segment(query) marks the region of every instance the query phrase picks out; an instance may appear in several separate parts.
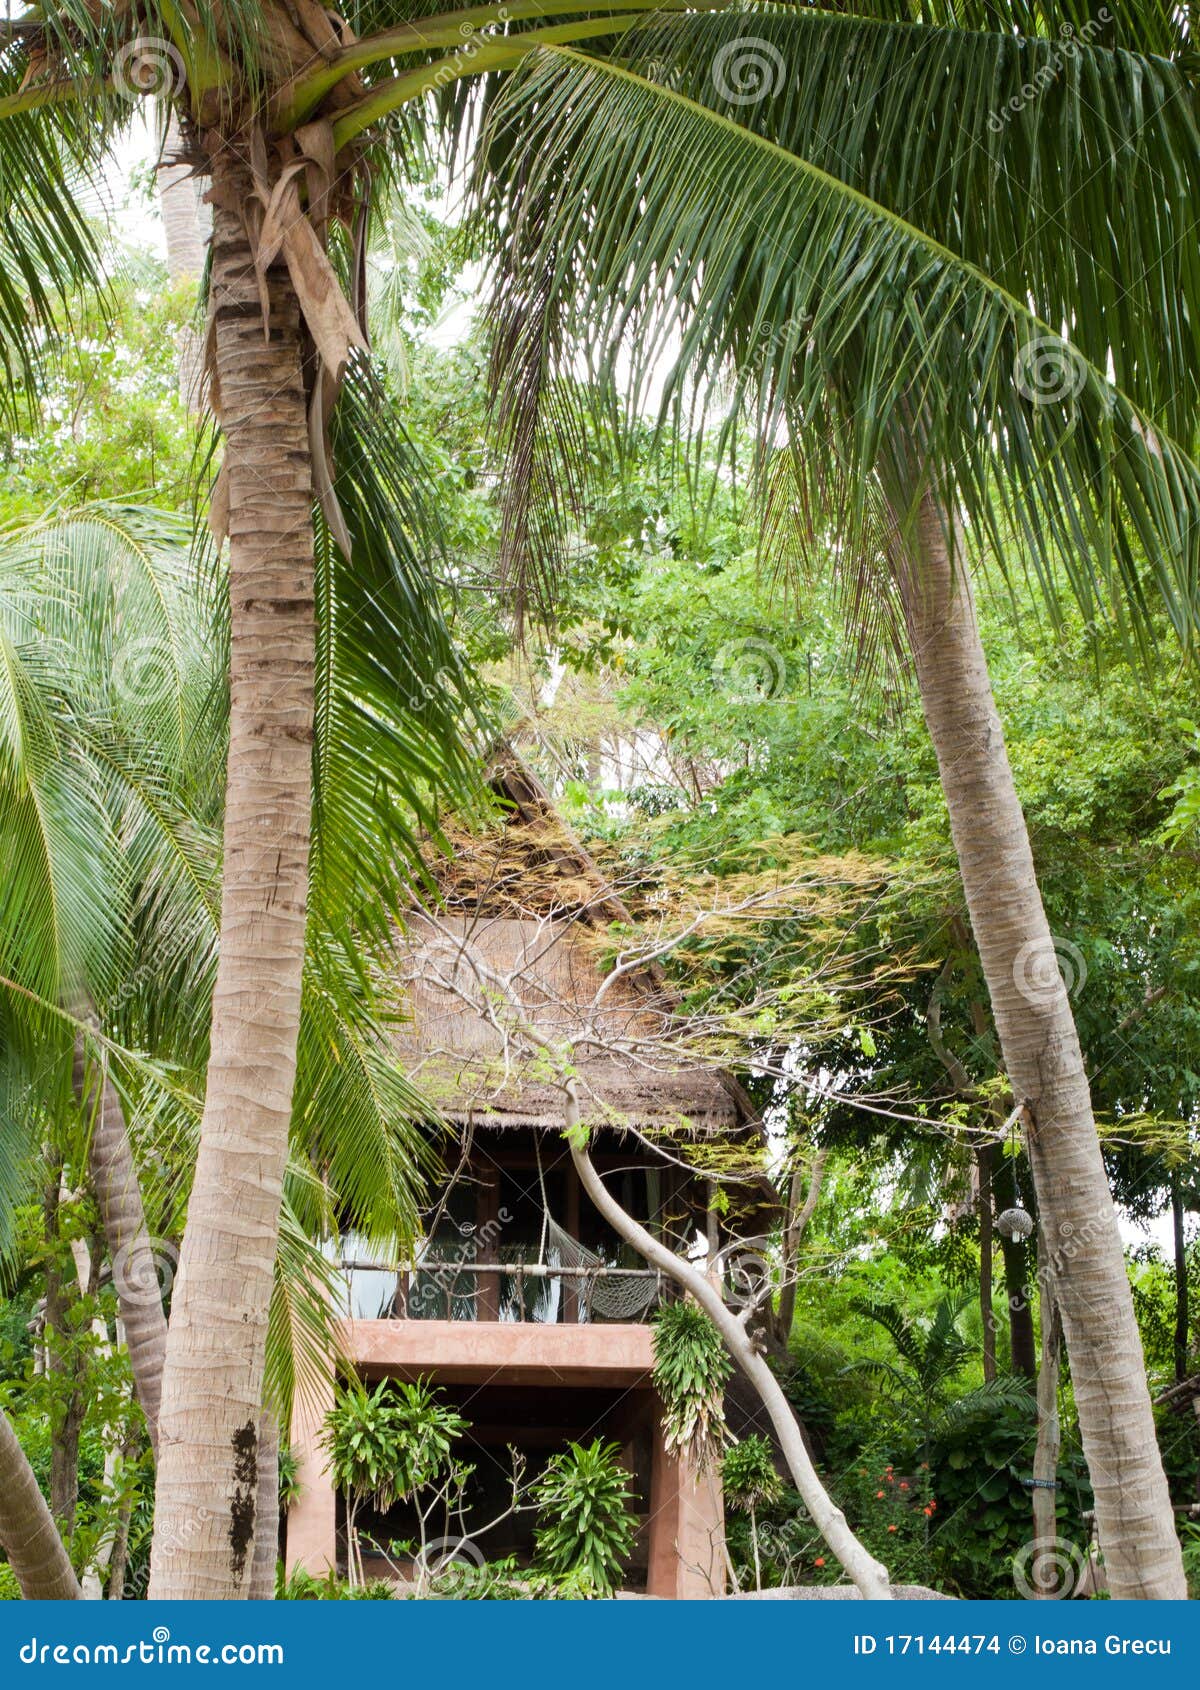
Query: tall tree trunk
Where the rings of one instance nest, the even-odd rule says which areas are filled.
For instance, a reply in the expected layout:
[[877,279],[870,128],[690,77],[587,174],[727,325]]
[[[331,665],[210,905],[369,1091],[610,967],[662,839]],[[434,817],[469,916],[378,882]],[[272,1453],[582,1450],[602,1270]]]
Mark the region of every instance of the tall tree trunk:
[[808,1177],[808,1190],[804,1194],[804,1170],[799,1165],[794,1172],[790,1184],[787,1218],[781,1248],[781,1280],[778,1305],[772,1322],[776,1344],[786,1356],[795,1314],[799,1255],[804,1235],[820,1200],[828,1149],[822,1148],[816,1152]]
[[92,1186],[98,1203],[136,1394],[147,1424],[152,1447],[157,1450],[158,1422],[167,1332],[159,1281],[161,1260],[148,1233],[139,1182],[129,1142],[121,1101],[106,1072],[100,1080],[100,1093],[91,1134],[89,1161]]
[[[173,114],[168,126],[161,165],[158,172],[159,201],[165,234],[169,277],[174,286],[198,282],[203,274],[211,223],[210,211],[203,199],[198,180],[187,162],[177,162],[184,150],[184,139]],[[191,323],[185,325],[179,338],[179,397],[191,411],[202,409],[203,348],[201,338]]]
[[0,1411],[0,1542],[25,1598],[45,1600],[80,1599],[80,1587],[64,1545],[36,1479],[7,1416]]
[[979,1301],[983,1335],[982,1364],[984,1381],[990,1383],[996,1379],[996,1321],[993,1306],[993,1247],[994,1241],[992,1195],[992,1179],[993,1145],[980,1145],[976,1153],[978,1176],[978,1204],[980,1227],[980,1244]]
[[1171,1197],[1175,1289],[1174,1369],[1176,1382],[1180,1382],[1187,1377],[1188,1348],[1190,1337],[1190,1319],[1184,1210],[1180,1178],[1177,1170],[1172,1170],[1170,1183]]
[[279,1550],[279,1430],[273,1415],[266,1411],[260,1423],[259,1482],[254,1552],[249,1595],[251,1600],[273,1600],[275,1595],[275,1581]]
[[[1031,1568],[1033,1596],[1038,1600],[1070,1595],[1075,1575],[1071,1561],[1060,1553],[1057,1522],[1057,1473],[1061,1442],[1061,1428],[1058,1404],[1062,1328],[1052,1275],[1044,1273],[1041,1300],[1041,1359],[1037,1379],[1037,1436],[1032,1469],[1032,1512],[1035,1550]],[[1064,1590],[1064,1576],[1071,1582]]]
[[896,571],[925,717],[936,751],[964,890],[1010,1085],[1029,1110],[1028,1145],[1042,1223],[1050,1250],[1061,1257],[1057,1285],[1082,1437],[1095,1494],[1097,1519],[1114,1597],[1183,1599],[1187,1594],[1181,1555],[1155,1435],[1144,1363],[1118,1227],[1101,1155],[1077,1033],[1039,891],[1025,819],[1018,801],[977,626],[965,561],[931,496],[924,495],[911,530],[896,542]]
[[298,303],[284,268],[269,270],[270,334],[265,336],[251,252],[239,212],[252,188],[235,146],[220,151],[213,161],[214,237],[212,272],[219,400],[229,492],[231,659],[230,744],[225,808],[220,956],[213,1003],[211,1049],[199,1151],[169,1327],[160,1416],[157,1508],[150,1592],[151,1598],[245,1598],[249,1590],[259,1476],[258,1427],[262,1409],[265,1346],[296,1063],[308,876],[314,671],[312,493]]

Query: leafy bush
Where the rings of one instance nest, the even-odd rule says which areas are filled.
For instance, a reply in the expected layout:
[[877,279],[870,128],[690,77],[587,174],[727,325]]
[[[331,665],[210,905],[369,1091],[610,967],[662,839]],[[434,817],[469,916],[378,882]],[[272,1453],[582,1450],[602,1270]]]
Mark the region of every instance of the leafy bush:
[[711,1319],[693,1302],[684,1300],[665,1304],[656,1314],[653,1325],[654,1362],[653,1381],[663,1405],[662,1429],[667,1449],[679,1452],[690,1452],[702,1466],[718,1453],[725,1433],[723,1395],[733,1364]]
[[619,1446],[595,1440],[587,1447],[574,1443],[551,1460],[535,1489],[539,1517],[535,1536],[537,1565],[556,1579],[582,1578],[597,1595],[609,1596],[632,1546],[636,1527],[629,1505],[632,1495],[627,1474],[619,1460]]

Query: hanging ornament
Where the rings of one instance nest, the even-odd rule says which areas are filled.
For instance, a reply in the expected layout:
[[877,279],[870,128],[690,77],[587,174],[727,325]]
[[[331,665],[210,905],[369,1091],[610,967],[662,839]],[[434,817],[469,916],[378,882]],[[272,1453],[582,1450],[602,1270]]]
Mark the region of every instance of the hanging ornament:
[[1009,1119],[1010,1139],[1009,1154],[1012,1159],[1014,1205],[1000,1212],[996,1217],[995,1226],[1001,1237],[1014,1241],[1023,1241],[1032,1235],[1035,1223],[1032,1215],[1024,1208],[1017,1173],[1017,1163],[1021,1148],[1015,1122],[1021,1110],[1014,1110]]
[[996,1218],[995,1227],[1002,1237],[1012,1240],[1024,1240],[1032,1234],[1034,1226],[1033,1217],[1023,1207],[1017,1206],[1003,1210]]

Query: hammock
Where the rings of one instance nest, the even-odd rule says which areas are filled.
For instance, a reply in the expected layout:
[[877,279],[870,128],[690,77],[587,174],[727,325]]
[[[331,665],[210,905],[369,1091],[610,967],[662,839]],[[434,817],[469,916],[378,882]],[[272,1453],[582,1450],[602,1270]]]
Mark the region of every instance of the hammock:
[[558,1258],[556,1265],[588,1273],[584,1282],[584,1305],[588,1312],[615,1321],[627,1321],[640,1314],[657,1298],[659,1288],[657,1275],[609,1277],[602,1272],[608,1266],[600,1255],[587,1249],[554,1221],[547,1208],[544,1212],[545,1224],[544,1233],[549,1245],[549,1253]]

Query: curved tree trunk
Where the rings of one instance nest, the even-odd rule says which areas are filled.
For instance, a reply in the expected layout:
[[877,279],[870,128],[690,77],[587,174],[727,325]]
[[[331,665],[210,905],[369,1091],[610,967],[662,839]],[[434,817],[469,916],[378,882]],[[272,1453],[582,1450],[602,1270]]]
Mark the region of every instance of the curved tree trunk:
[[1181,1556],[1154,1429],[1143,1357],[1116,1219],[1092,1114],[1090,1094],[1071,1008],[1040,896],[1025,819],[1018,801],[978,631],[965,561],[954,556],[938,507],[926,494],[907,542],[897,541],[896,570],[926,720],[937,754],[963,885],[1006,1068],[1015,1097],[1028,1101],[1027,1138],[1042,1224],[1053,1263],[1084,1448],[1095,1493],[1097,1520],[1114,1598],[1183,1598],[1187,1595]]
[[46,1600],[79,1599],[82,1593],[64,1544],[28,1461],[5,1414],[0,1411],[0,1541],[25,1598]]
[[141,1193],[120,1099],[106,1073],[100,1081],[99,1105],[95,1112],[89,1155],[91,1182],[98,1204],[137,1398],[145,1416],[152,1447],[157,1450],[158,1422],[167,1334],[159,1281],[160,1259],[147,1229]]
[[151,1598],[245,1598],[249,1592],[259,1474],[258,1449],[266,1336],[295,1071],[307,900],[314,671],[312,479],[301,363],[301,323],[295,293],[281,265],[270,268],[270,335],[265,337],[252,256],[239,212],[252,188],[236,148],[228,146],[213,159],[214,237],[212,276],[220,416],[226,443],[232,644],[230,738],[225,814],[220,957],[213,1003],[211,1046],[200,1146],[169,1326],[161,1408]]
[[626,1212],[609,1193],[586,1152],[578,1144],[578,1106],[573,1081],[568,1082],[568,1136],[573,1162],[583,1187],[596,1209],[637,1252],[689,1292],[709,1315],[732,1356],[754,1385],[767,1411],[793,1479],[816,1528],[865,1599],[889,1599],[892,1593],[886,1568],[877,1563],[852,1532],[843,1515],[827,1493],[814,1468],[792,1410],[778,1382],[737,1317],[729,1310],[708,1278],[662,1244]]

